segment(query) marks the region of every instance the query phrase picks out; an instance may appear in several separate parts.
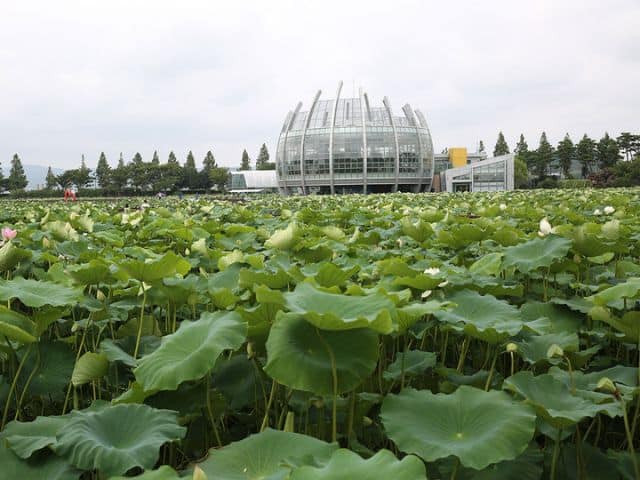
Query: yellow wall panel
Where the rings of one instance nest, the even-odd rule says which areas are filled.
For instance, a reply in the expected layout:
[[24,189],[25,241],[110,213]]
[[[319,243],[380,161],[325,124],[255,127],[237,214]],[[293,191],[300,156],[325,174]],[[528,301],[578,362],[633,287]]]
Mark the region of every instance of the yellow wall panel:
[[453,147],[448,149],[449,156],[449,160],[453,168],[461,167],[467,165],[467,149],[464,147]]

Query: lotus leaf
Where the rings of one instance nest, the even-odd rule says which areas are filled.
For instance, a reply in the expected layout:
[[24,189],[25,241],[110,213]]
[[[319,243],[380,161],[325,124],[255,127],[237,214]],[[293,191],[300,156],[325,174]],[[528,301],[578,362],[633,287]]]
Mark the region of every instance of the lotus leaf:
[[399,380],[404,372],[405,377],[422,375],[427,369],[435,366],[436,362],[436,354],[432,352],[428,352],[417,350],[411,350],[407,352],[402,352],[398,354],[396,360],[383,372],[383,377],[388,380]]
[[463,466],[481,470],[494,463],[514,459],[524,452],[535,431],[535,414],[527,405],[515,402],[502,392],[496,391],[487,392],[471,387],[461,386],[452,394],[434,394],[429,391],[420,391],[409,388],[396,395],[388,395],[382,404],[381,418],[388,435],[402,451],[416,454],[428,462],[455,455]]
[[17,312],[8,309],[7,307],[0,305],[0,338],[3,336],[9,339],[23,343],[32,343],[37,341],[35,334],[36,327],[31,319]]
[[17,479],[31,480],[32,479],[61,480],[77,480],[81,473],[70,465],[66,460],[50,454],[41,456],[26,461],[21,459],[17,456],[2,442],[0,442],[0,466],[1,464],[0,476],[4,479],[10,480]]
[[22,303],[29,307],[38,308],[46,305],[59,306],[75,305],[82,297],[82,292],[78,289],[68,287],[49,281],[26,279],[19,277],[12,280],[0,280],[0,301],[6,301],[17,297]]
[[552,235],[542,238],[535,238],[524,243],[509,247],[504,252],[503,268],[515,267],[520,271],[524,273],[529,273],[541,267],[550,267],[553,262],[561,259],[566,256],[572,244],[571,240],[556,235]]
[[341,331],[333,331],[321,330],[305,320],[303,316],[298,314],[284,314],[280,313],[271,329],[266,345],[268,361],[264,371],[277,381],[292,388],[329,395],[333,393],[333,385],[332,362],[336,367],[338,393],[350,391],[375,369],[378,357],[378,345],[377,334],[369,329],[353,329]]
[[98,380],[106,374],[108,369],[108,361],[107,356],[103,353],[85,352],[78,360],[76,363],[72,374],[71,381],[74,386],[82,385],[94,380]]
[[292,292],[284,294],[286,306],[291,312],[304,314],[305,318],[314,325],[323,330],[343,330],[369,327],[381,333],[389,333],[393,330],[392,319],[392,313],[395,309],[393,302],[383,295],[378,293],[362,296],[351,296],[329,293],[317,289],[308,283],[302,283],[297,285],[296,289]]
[[58,432],[55,449],[57,454],[66,458],[76,467],[86,470],[96,469],[106,476],[123,474],[134,467],[151,469],[159,457],[159,449],[164,443],[177,440],[184,436],[186,429],[178,425],[175,412],[154,409],[145,405],[133,404],[111,406],[97,411],[77,412]]
[[121,270],[130,277],[149,284],[163,279],[163,278],[171,276],[177,273],[184,276],[190,271],[191,265],[185,260],[172,252],[168,252],[163,256],[157,259],[148,261],[136,260],[127,260],[118,264]]
[[27,250],[18,248],[11,240],[0,247],[0,273],[5,272],[10,270],[23,261],[31,258],[31,253]]
[[173,334],[163,337],[160,347],[152,353],[141,358],[138,366],[134,371],[137,380],[145,390],[175,390],[182,382],[201,378],[209,372],[222,352],[227,349],[235,350],[241,346],[246,337],[247,327],[238,314],[233,312],[221,312],[213,313],[205,312],[198,321],[192,322],[187,320],[183,321],[177,331]]
[[461,290],[446,298],[457,306],[449,310],[436,311],[435,316],[440,320],[451,324],[462,329],[468,335],[493,344],[503,341],[508,337],[516,335],[522,328],[523,324],[518,309],[506,302],[498,300],[490,295],[483,295],[471,290]]
[[420,459],[412,455],[408,455],[399,461],[389,450],[381,450],[369,459],[363,459],[358,455],[344,448],[334,451],[327,463],[320,467],[305,465],[294,469],[291,475],[290,480],[340,480],[347,479],[370,480],[377,480],[381,478],[399,480],[426,480],[425,466]]
[[7,444],[16,455],[24,459],[31,457],[37,451],[56,443],[56,434],[69,419],[69,415],[65,416],[40,416],[31,422],[21,422],[15,421],[8,423],[0,435],[1,439],[6,441]]
[[329,444],[308,436],[294,433],[267,429],[261,433],[252,435],[245,439],[228,445],[223,448],[210,450],[208,458],[198,465],[210,479],[240,480],[283,479],[287,477],[291,469],[287,464],[308,463],[315,463],[328,460],[332,452],[339,448],[334,444]]

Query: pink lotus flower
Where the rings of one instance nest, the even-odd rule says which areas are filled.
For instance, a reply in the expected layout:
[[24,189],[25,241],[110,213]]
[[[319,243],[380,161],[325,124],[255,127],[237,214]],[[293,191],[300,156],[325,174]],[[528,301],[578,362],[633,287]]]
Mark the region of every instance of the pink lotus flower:
[[7,227],[2,229],[1,234],[3,239],[8,241],[13,239],[17,236],[17,231]]

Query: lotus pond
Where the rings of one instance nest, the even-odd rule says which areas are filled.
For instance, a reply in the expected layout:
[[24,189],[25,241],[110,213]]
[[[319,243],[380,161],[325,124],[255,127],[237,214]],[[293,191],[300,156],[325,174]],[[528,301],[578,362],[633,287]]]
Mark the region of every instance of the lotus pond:
[[64,203],[0,202],[0,362],[0,479],[256,479],[628,479],[639,478],[640,420],[639,382],[640,306],[640,190],[621,190],[319,197],[261,197],[241,202],[164,199],[143,210],[125,208],[125,201]]

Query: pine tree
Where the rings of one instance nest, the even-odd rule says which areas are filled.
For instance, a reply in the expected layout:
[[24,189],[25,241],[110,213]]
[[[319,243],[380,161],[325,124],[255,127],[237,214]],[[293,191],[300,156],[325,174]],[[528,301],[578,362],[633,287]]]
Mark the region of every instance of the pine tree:
[[230,174],[228,169],[223,167],[214,167],[209,172],[211,184],[217,187],[218,191],[225,192],[227,184],[229,180]]
[[157,151],[158,150],[155,150],[153,156],[151,163],[155,165],[159,165],[160,164],[159,157]]
[[115,188],[119,191],[123,190],[127,185],[129,181],[129,166],[125,165],[122,153],[120,153],[117,167],[112,171],[111,176],[111,181]]
[[174,152],[172,151],[170,151],[168,158],[168,163],[178,163],[177,159]]
[[478,149],[478,153],[484,153],[486,150],[485,146],[482,140],[480,140],[479,143]]
[[48,169],[46,177],[46,188],[49,189],[54,189],[57,187],[58,183],[57,178],[53,173],[51,166],[49,166]]
[[582,176],[586,178],[593,172],[596,156],[595,152],[596,150],[596,142],[584,134],[583,138],[579,142],[576,147],[576,157],[582,166]]
[[102,189],[108,187],[110,180],[111,169],[107,161],[105,153],[101,152],[96,168],[96,177],[98,184]]
[[216,167],[216,163],[215,158],[212,153],[211,151],[208,151],[203,161],[203,171],[208,171]]
[[621,158],[618,143],[605,132],[605,135],[600,140],[597,145],[597,164],[602,169],[612,168]]
[[495,157],[497,156],[509,154],[510,152],[509,148],[506,142],[503,134],[500,130],[498,137],[494,150],[493,155]]
[[28,184],[28,181],[25,172],[18,154],[14,154],[14,155],[11,161],[11,167],[9,175],[6,181],[7,188],[12,191],[20,191],[25,189]]
[[634,136],[629,132],[621,132],[620,136],[618,136],[616,140],[620,150],[624,153],[626,162],[627,161],[631,160],[632,149],[633,139]]
[[4,182],[5,184],[2,168],[2,164],[0,161],[0,191],[2,191],[4,187]]
[[565,178],[569,178],[571,165],[575,157],[575,147],[567,132],[564,139],[558,143],[557,152],[560,165],[563,174]]
[[518,158],[525,162],[525,163],[530,171],[532,168],[531,160],[532,160],[528,146],[523,134],[521,133],[519,140],[514,150],[514,152]]
[[269,153],[267,149],[266,144],[263,143],[260,149],[259,154],[256,160],[256,170],[275,170],[275,164],[269,161],[270,157]]
[[199,188],[199,178],[194,156],[192,152],[193,151],[189,151],[183,168],[183,186],[193,190]]
[[240,170],[251,170],[250,159],[246,149],[244,149],[242,155],[241,165],[239,169]]
[[548,171],[549,166],[553,159],[554,149],[548,141],[547,139],[546,132],[542,132],[538,148],[536,151],[534,162],[534,171],[539,178],[545,177]]

